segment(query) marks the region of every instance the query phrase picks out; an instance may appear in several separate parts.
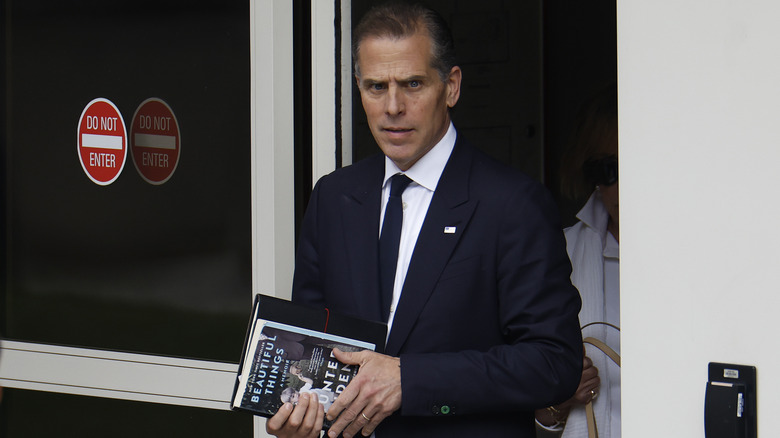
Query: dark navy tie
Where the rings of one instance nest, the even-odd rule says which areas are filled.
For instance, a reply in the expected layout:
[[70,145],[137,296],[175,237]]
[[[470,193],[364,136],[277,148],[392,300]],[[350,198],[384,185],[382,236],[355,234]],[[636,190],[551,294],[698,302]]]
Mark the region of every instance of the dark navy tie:
[[379,273],[381,300],[381,314],[385,323],[388,319],[393,295],[393,289],[395,278],[403,217],[402,193],[412,181],[405,175],[399,173],[391,177],[391,185],[390,196],[387,203],[379,243]]

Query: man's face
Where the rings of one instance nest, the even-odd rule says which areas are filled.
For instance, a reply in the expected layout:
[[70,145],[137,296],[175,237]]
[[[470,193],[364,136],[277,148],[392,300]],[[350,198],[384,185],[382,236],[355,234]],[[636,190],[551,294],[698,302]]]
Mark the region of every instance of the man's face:
[[438,73],[431,65],[431,43],[427,33],[420,32],[404,39],[379,38],[375,37],[364,39],[360,45],[358,65],[361,76],[357,78],[363,106],[373,135],[382,151],[402,170],[407,170],[431,149],[446,133],[450,122],[448,108],[454,106],[459,97],[461,74],[460,67],[453,67],[446,81],[442,81]]

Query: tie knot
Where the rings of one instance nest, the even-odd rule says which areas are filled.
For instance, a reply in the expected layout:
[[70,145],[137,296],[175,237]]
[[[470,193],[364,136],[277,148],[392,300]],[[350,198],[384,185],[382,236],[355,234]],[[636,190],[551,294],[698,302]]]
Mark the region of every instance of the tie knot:
[[411,179],[404,174],[398,173],[391,177],[391,187],[390,196],[393,197],[400,196],[412,181]]

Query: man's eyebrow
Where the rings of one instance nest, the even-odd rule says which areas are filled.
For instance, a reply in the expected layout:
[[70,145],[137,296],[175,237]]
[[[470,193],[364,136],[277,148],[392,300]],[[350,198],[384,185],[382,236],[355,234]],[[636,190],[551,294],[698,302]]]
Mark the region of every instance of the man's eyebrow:
[[[413,81],[422,82],[427,80],[429,76],[418,74],[407,77],[396,79],[397,82],[402,83],[408,83]],[[383,84],[389,82],[387,78],[376,78],[364,77],[360,79],[360,84],[364,84],[368,85],[373,84]]]
[[382,84],[387,83],[387,79],[385,78],[375,78],[363,76],[364,77],[359,78],[359,82],[358,83],[360,87],[368,86],[376,84]]
[[403,82],[407,83],[410,82],[415,81],[419,82],[424,81],[428,78],[424,75],[412,75],[412,76],[405,78],[402,79],[398,82]]

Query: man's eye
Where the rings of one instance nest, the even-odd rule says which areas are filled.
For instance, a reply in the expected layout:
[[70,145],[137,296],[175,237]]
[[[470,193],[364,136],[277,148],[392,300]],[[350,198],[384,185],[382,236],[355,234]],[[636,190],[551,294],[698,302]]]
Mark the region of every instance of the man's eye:
[[409,83],[409,87],[414,88],[416,88],[420,86],[420,83],[417,81],[410,81]]
[[381,84],[375,83],[369,85],[369,89],[370,89],[373,91],[380,91],[384,89],[384,86]]

